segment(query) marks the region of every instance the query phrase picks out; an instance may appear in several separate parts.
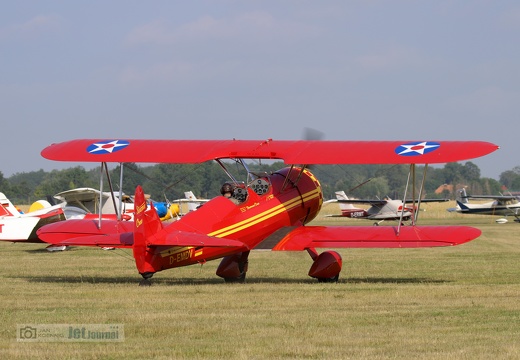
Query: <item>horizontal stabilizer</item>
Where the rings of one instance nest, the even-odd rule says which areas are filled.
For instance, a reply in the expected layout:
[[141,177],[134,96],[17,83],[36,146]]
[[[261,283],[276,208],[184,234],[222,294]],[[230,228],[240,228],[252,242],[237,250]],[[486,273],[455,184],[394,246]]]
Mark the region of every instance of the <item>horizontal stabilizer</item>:
[[56,245],[77,246],[93,246],[106,247],[127,248],[133,246],[133,233],[129,232],[128,233],[116,234],[93,235],[70,238],[62,241]]
[[[133,222],[124,221],[104,220],[101,221],[101,227],[99,227],[99,220],[72,219],[54,223],[41,227],[37,232],[38,238],[45,242],[55,245],[61,244],[66,245],[73,245],[96,246],[103,243],[103,246],[108,246],[107,242],[111,243],[111,247],[119,244],[123,246],[122,240],[118,239],[120,235],[133,232]],[[81,243],[81,238],[85,238],[84,243]],[[109,240],[108,237],[115,237]],[[70,243],[74,240],[74,244]],[[126,243],[129,240],[125,239]]]
[[298,251],[310,248],[407,248],[449,246],[458,245],[472,240],[480,236],[481,230],[465,226],[401,226],[398,233],[398,226],[337,226],[331,227],[319,226],[298,227],[285,236],[272,250]]

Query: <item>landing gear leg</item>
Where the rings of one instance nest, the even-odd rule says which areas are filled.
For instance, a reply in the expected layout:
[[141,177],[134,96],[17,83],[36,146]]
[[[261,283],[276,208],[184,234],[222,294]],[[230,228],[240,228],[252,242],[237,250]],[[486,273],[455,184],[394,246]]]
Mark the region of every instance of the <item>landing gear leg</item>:
[[155,273],[149,272],[145,273],[143,273],[140,275],[144,278],[139,282],[139,286],[151,286],[151,279],[154,274]]
[[244,283],[248,267],[248,259],[249,251],[224,257],[219,266],[217,270],[216,274],[224,279],[226,283]]

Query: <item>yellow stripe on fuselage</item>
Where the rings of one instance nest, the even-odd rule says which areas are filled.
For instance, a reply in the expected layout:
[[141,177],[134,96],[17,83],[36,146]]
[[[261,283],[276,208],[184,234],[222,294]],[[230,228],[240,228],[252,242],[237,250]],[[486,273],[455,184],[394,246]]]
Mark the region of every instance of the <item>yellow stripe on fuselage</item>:
[[301,205],[301,201],[306,202],[314,199],[320,196],[320,192],[319,189],[315,189],[300,196],[295,197],[266,211],[247,219],[232,225],[208,234],[208,236],[220,237],[224,237],[237,232],[271,218],[274,216],[289,210]]

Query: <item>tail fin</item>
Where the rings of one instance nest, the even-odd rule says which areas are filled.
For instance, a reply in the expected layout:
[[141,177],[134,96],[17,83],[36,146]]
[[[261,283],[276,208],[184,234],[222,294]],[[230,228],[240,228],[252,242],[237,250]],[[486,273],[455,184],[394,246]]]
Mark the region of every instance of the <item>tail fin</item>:
[[186,191],[188,192],[184,192],[185,196],[185,197],[188,201],[188,209],[190,212],[196,210],[204,203],[208,201],[207,199],[202,199],[198,198],[194,195],[192,191]]
[[153,236],[163,228],[163,225],[154,207],[152,206],[148,207],[143,190],[141,186],[137,186],[135,194],[134,203],[135,212],[134,217],[134,238],[133,251],[136,264],[139,273],[152,273],[156,271],[150,264],[149,257],[151,258],[153,254],[147,252],[148,239]]
[[469,208],[465,205],[468,203],[467,199],[464,203],[464,201],[459,201],[457,200],[456,202],[459,207],[462,211],[467,211]]
[[458,191],[460,198],[460,202],[464,204],[465,204],[469,203],[467,193],[466,195],[466,190],[467,189],[463,188],[459,190]]
[[[335,192],[337,200],[349,200],[348,196],[346,195],[344,191],[337,191]],[[340,210],[344,210],[355,209],[354,205],[346,203],[339,203],[340,209]]]
[[4,215],[11,216],[21,216],[16,208],[11,202],[4,194],[0,192],[0,216],[6,216]]

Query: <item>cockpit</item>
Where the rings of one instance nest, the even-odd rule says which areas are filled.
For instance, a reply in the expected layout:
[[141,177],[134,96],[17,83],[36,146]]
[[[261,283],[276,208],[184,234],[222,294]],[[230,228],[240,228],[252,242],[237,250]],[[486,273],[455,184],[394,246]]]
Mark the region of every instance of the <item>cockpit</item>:
[[246,201],[248,196],[248,187],[255,193],[260,196],[262,196],[269,192],[271,185],[267,177],[262,177],[260,178],[256,178],[248,183],[247,186],[244,182],[232,183],[226,183],[222,186],[221,191],[222,195],[228,197],[236,203],[238,204],[242,203]]

